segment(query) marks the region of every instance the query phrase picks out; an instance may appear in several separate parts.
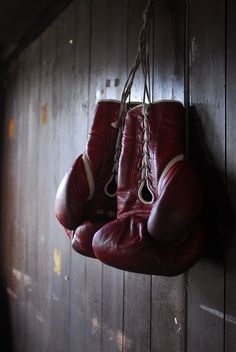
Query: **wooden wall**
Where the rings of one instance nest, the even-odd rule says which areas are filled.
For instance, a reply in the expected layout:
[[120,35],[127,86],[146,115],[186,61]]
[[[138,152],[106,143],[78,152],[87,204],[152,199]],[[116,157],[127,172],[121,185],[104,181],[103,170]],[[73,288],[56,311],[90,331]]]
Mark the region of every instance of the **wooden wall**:
[[[69,241],[54,215],[54,200],[57,187],[63,175],[77,155],[84,151],[89,128],[92,121],[95,102],[102,98],[119,99],[124,81],[135,54],[145,0],[76,0],[50,27],[13,62],[8,69],[6,80],[1,151],[2,158],[1,181],[1,254],[3,270],[2,279],[6,286],[15,352],[119,352],[234,352],[236,339],[236,263],[235,259],[236,243],[228,218],[227,197],[222,192],[221,183],[226,185],[234,210],[236,193],[235,126],[234,118],[236,70],[235,20],[236,6],[233,0],[207,0],[155,0],[154,42],[154,59],[152,66],[154,100],[163,99],[179,99],[193,110],[197,126],[204,132],[200,136],[202,149],[222,182],[215,182],[216,174],[210,169],[207,178],[212,192],[209,202],[209,234],[213,255],[204,258],[187,273],[173,278],[154,277],[123,272],[104,265],[95,260],[80,256],[71,250]],[[133,93],[133,100],[141,99],[140,78],[137,78]],[[219,229],[221,242],[217,245]]]

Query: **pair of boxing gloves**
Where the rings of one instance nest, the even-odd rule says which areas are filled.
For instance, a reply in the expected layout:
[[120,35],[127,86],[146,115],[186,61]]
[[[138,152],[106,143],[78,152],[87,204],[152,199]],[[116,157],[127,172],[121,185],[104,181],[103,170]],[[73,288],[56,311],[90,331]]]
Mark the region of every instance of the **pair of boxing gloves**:
[[[192,162],[185,158],[185,110],[182,104],[176,101],[160,101],[150,104],[127,104],[125,117],[122,130],[120,121],[121,101],[99,101],[96,107],[94,117],[85,152],[77,158],[72,167],[65,175],[57,191],[55,207],[57,219],[65,228],[75,250],[84,255],[97,258],[104,263],[122,270],[146,274],[172,276],[182,273],[199,260],[205,250],[205,235],[201,220],[201,214],[203,205],[201,184],[196,170]],[[121,144],[117,143],[122,132]]]

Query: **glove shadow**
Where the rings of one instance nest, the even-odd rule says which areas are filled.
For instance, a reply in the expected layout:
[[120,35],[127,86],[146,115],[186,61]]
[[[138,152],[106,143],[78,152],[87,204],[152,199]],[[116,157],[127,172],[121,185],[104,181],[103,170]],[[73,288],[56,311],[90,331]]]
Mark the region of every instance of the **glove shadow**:
[[213,156],[208,147],[199,115],[195,107],[191,105],[189,113],[189,156],[194,162],[198,169],[203,187],[204,202],[203,221],[206,229],[207,243],[206,251],[204,256],[205,258],[223,265],[224,262],[226,246],[229,246],[232,241],[232,236],[234,225],[233,209],[228,192],[227,192],[225,171],[218,168]]

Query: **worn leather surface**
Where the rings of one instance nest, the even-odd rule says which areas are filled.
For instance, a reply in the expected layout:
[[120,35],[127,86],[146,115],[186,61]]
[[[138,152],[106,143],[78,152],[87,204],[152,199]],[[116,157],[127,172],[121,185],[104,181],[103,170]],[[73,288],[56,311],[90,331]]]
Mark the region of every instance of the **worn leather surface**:
[[72,239],[72,247],[80,253],[93,257],[94,255],[91,245],[93,236],[96,231],[108,221],[113,220],[116,216],[116,197],[108,197],[104,191],[104,186],[111,176],[113,163],[114,154],[118,129],[116,124],[110,124],[117,122],[119,116],[120,102],[114,101],[100,101],[97,105],[95,111],[94,118],[87,143],[86,152],[91,168],[95,185],[95,190],[91,199],[87,201],[89,194],[89,186],[82,158],[82,155],[78,157],[71,169],[67,172],[60,185],[56,197],[56,215],[59,221],[67,230],[67,235]]
[[63,226],[69,230],[73,230],[77,227],[84,215],[84,204],[88,196],[89,192],[89,188],[84,167],[83,159],[81,154],[75,161],[73,165],[63,178],[60,184],[56,195],[55,204],[55,213],[58,220]]
[[203,253],[205,245],[204,231],[201,225],[200,217],[202,204],[201,195],[201,186],[194,166],[187,160],[177,162],[169,171],[163,181],[158,195],[158,183],[162,173],[167,164],[177,155],[184,153],[185,123],[185,112],[183,106],[176,102],[158,102],[151,105],[148,119],[150,130],[149,138],[150,172],[148,177],[154,196],[154,204],[144,204],[138,196],[138,190],[140,183],[140,161],[142,153],[143,137],[143,123],[142,106],[133,108],[126,116],[122,145],[122,150],[119,167],[117,202],[118,209],[117,219],[107,224],[96,233],[93,239],[93,249],[98,259],[107,264],[117,268],[134,272],[157,275],[176,275],[182,273],[196,262]]
[[199,177],[195,168],[192,162],[188,160],[184,160],[178,162],[171,168],[162,182],[160,195],[152,208],[150,216],[149,215],[147,226],[149,234],[155,239],[163,243],[171,243],[181,241],[191,230],[200,217],[203,205],[202,195],[202,191]]
[[138,273],[165,276],[173,276],[181,274],[198,261],[205,249],[205,238],[204,231],[200,223],[195,224],[191,231],[183,243],[177,245],[160,243],[152,239],[148,233],[146,225],[148,221],[143,217],[138,215],[136,216],[129,216],[110,222],[100,229],[95,235],[93,239],[93,249],[97,258],[106,264],[119,269]]

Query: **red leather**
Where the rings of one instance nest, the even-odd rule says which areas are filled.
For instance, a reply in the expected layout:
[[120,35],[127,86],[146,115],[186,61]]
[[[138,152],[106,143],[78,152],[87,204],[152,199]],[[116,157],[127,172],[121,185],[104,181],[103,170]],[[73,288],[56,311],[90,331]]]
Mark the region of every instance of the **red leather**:
[[55,205],[57,219],[65,228],[68,236],[72,241],[72,247],[78,252],[88,256],[95,257],[91,245],[93,236],[96,231],[108,221],[113,220],[116,216],[116,197],[111,197],[106,195],[104,189],[105,185],[111,176],[116,142],[118,130],[117,122],[119,117],[120,102],[116,101],[100,101],[96,107],[93,123],[90,132],[85,153],[91,169],[94,181],[95,189],[93,194],[90,200],[88,200],[90,189],[82,154],[77,158],[74,164],[64,177],[58,189]]
[[156,203],[153,205],[151,213],[148,220],[147,226],[149,234],[155,239],[163,243],[171,243],[181,241],[191,230],[193,225],[198,219],[201,213],[203,205],[202,196],[202,191],[199,177],[193,163],[188,160],[184,160],[176,163],[169,171],[163,181],[162,184],[161,192]]
[[180,160],[167,170],[165,177],[161,177],[167,166],[175,157],[184,153],[185,111],[181,103],[164,101],[155,103],[149,107],[148,120],[149,130],[148,145],[149,157],[146,169],[150,170],[147,174],[148,184],[152,192],[154,200],[152,204],[146,204],[139,197],[140,182],[142,169],[140,162],[144,151],[144,131],[143,106],[136,107],[127,113],[122,143],[122,149],[119,167],[117,198],[117,219],[108,223],[95,234],[92,245],[96,257],[106,264],[117,268],[134,272],[157,275],[176,275],[182,273],[196,262],[203,253],[205,245],[204,231],[199,220],[202,205],[201,194],[201,189],[196,172],[192,164],[186,160]]
[[92,220],[87,220],[82,223],[76,230],[72,238],[71,237],[72,244],[72,248],[77,252],[83,255],[96,258],[95,257],[94,252],[92,246],[92,241],[95,233],[107,223],[110,219],[106,219],[106,221],[100,222],[96,221]]
[[82,158],[81,154],[75,161],[73,165],[70,169],[65,175],[60,184],[56,195],[55,206],[55,213],[58,220],[64,227],[70,230],[76,229],[76,228],[84,217],[84,204],[89,194],[89,186],[87,180],[84,164]]

